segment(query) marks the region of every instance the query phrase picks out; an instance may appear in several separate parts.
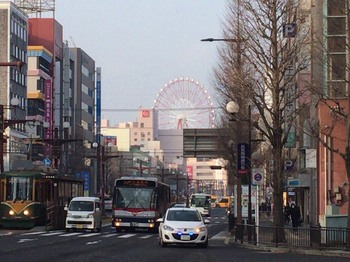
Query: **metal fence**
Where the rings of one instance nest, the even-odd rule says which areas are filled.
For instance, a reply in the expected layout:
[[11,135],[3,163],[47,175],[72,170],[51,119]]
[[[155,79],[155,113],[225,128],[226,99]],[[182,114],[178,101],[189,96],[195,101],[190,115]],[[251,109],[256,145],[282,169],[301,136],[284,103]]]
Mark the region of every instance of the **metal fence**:
[[265,245],[279,247],[299,247],[308,248],[327,249],[350,250],[350,230],[345,228],[326,227],[314,226],[308,226],[295,228],[291,227],[258,226],[254,225],[245,225],[235,224],[235,241],[243,243],[246,242],[256,245]]

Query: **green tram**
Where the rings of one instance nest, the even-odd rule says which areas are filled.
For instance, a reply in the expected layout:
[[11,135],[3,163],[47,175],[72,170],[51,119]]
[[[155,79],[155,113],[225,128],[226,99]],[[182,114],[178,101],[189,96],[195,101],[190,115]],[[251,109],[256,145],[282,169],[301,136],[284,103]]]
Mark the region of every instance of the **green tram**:
[[57,170],[47,167],[36,166],[27,170],[22,170],[8,171],[0,174],[0,224],[4,228],[31,228],[37,226],[45,226],[51,229],[60,229],[65,227],[65,214],[64,207],[74,197],[83,195],[83,188],[84,180],[71,175],[60,175]]

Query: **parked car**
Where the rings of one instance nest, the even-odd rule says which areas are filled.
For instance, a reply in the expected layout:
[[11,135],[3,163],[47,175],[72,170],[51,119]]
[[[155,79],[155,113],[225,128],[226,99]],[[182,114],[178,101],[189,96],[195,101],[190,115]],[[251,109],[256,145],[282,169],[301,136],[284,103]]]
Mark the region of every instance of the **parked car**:
[[159,228],[159,246],[165,247],[169,244],[194,244],[206,248],[208,245],[208,230],[206,224],[211,222],[207,219],[203,219],[201,215],[197,210],[193,208],[174,207],[168,209],[164,217],[157,220],[160,223]]

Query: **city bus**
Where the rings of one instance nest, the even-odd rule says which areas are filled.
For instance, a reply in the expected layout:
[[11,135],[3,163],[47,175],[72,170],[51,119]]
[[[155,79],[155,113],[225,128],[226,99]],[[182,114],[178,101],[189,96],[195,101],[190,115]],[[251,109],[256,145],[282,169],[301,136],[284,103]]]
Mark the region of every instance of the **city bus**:
[[26,169],[7,171],[0,175],[0,223],[3,228],[32,228],[36,226],[46,226],[51,229],[63,229],[65,225],[65,214],[64,207],[74,196],[83,196],[83,186],[84,180],[71,175],[60,175],[57,170],[46,166],[31,166]]
[[156,219],[163,217],[170,204],[170,186],[159,181],[153,177],[122,177],[115,180],[114,190],[112,202],[112,225],[118,233],[123,229],[133,230],[137,228],[145,228],[150,231],[154,231],[158,230],[158,223],[156,223]]
[[211,214],[211,196],[210,194],[200,193],[195,193],[191,195],[190,207],[192,208],[196,208],[200,213],[203,216],[210,216]]

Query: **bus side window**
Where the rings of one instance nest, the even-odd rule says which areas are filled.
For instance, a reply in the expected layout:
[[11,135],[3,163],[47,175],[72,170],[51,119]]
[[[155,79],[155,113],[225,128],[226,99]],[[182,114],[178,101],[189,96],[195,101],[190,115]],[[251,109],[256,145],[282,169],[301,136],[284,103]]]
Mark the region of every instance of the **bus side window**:
[[156,208],[157,206],[157,199],[158,195],[156,191],[153,191],[151,201],[151,208]]
[[0,197],[0,201],[5,201],[5,182],[6,181],[2,180],[0,182],[1,183],[0,194],[1,194]]

